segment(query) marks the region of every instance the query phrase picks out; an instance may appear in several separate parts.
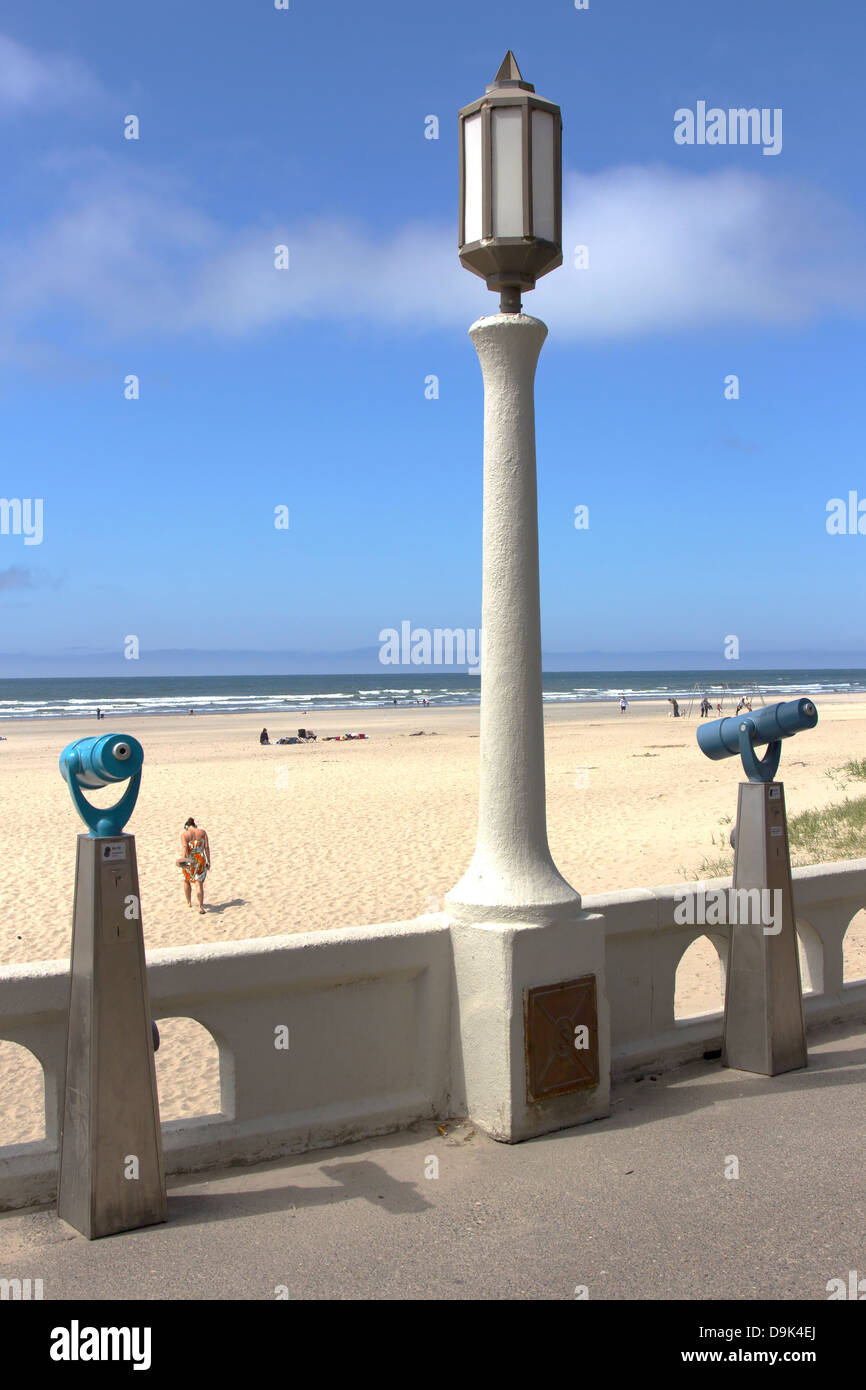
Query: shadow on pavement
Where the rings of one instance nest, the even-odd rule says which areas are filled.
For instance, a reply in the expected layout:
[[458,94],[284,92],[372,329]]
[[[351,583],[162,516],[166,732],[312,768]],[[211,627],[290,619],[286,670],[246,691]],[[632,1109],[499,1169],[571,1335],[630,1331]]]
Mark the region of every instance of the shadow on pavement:
[[[211,1193],[186,1193],[168,1190],[169,1221],[172,1225],[195,1224],[283,1211],[291,1214],[294,1210],[327,1206],[348,1200],[361,1199],[397,1215],[424,1211],[433,1206],[418,1192],[416,1184],[397,1181],[379,1165],[365,1159],[321,1164],[318,1170],[335,1185],[329,1187],[308,1185],[298,1186],[287,1185],[258,1189],[215,1191]],[[248,1178],[251,1169],[235,1169],[238,1177]]]

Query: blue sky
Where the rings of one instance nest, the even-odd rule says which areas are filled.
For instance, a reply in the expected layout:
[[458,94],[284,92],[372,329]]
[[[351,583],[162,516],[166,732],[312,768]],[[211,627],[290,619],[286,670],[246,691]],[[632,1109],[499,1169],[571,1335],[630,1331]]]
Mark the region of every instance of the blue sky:
[[[595,0],[582,12],[569,0],[414,3],[293,0],[285,12],[265,0],[150,0],[147,5],[42,0],[0,24],[0,106],[4,199],[0,237],[0,397],[4,441],[0,496],[44,500],[43,542],[0,534],[0,675],[71,655],[121,652],[125,635],[138,635],[144,676],[149,652],[169,648],[334,651],[372,646],[387,626],[474,627],[480,623],[481,377],[466,329],[496,301],[456,260],[457,110],[482,93],[511,46],[527,79],[564,109],[565,260],[524,303],[550,327],[536,379],[544,649],[562,652],[722,652],[725,635],[737,634],[744,665],[762,653],[801,651],[805,660],[861,653],[866,535],[827,535],[827,501],[866,491],[863,432],[866,259],[862,78],[866,15],[860,0],[781,0],[696,7],[693,0]],[[782,152],[768,156],[756,145],[676,145],[674,112],[697,105],[782,109]],[[291,269],[273,270],[275,244],[290,246]],[[124,400],[124,378],[139,375],[140,400]],[[140,139],[122,138],[126,115],[139,116]],[[589,270],[573,267],[576,244],[590,247]],[[589,530],[574,530],[576,505],[589,506]],[[274,507],[289,507],[289,530],[274,529]],[[725,377],[739,376],[740,399],[725,400]],[[438,116],[440,139],[425,139],[426,116]],[[428,375],[439,377],[439,399],[424,398]]]

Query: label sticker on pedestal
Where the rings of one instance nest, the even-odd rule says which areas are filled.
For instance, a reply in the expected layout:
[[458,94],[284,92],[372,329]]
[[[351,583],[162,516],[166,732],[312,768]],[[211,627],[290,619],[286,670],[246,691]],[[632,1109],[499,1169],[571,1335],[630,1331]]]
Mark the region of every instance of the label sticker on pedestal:
[[782,836],[783,832],[783,826],[771,826],[770,829],[770,835],[774,837]]
[[771,787],[768,790],[768,799],[774,800],[775,799],[780,799],[781,795],[781,787]]
[[103,846],[102,855],[103,860],[109,862],[127,859],[127,847],[125,842],[119,842],[114,844],[110,844]]

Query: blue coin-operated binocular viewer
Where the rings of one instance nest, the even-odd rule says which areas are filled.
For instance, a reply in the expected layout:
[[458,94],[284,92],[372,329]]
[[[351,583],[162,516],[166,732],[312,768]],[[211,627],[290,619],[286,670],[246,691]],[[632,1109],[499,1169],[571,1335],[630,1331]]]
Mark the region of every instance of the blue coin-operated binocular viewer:
[[[731,890],[727,890],[729,935],[722,1056],[723,1065],[770,1076],[807,1066],[808,1061],[797,945],[796,920],[783,783],[774,780],[780,761],[783,740],[818,724],[818,713],[812,700],[803,697],[702,725],[697,731],[698,744],[707,758],[719,760],[739,754],[748,781],[739,785],[736,826],[730,840],[735,849]],[[755,749],[767,745],[765,754],[759,760]]]
[[[769,782],[773,780],[780,764],[782,740],[804,730],[813,728],[819,722],[815,704],[806,697],[715,721],[700,726],[697,731],[698,745],[709,759],[718,760],[739,754],[749,782]],[[760,759],[756,756],[755,748],[768,744],[766,754]]]
[[[142,779],[143,749],[135,738],[118,733],[75,740],[64,749],[58,762],[75,804],[90,833],[77,836],[66,1063],[58,1188],[58,1216],[90,1239],[167,1220],[167,1204],[157,1089],[153,1053],[159,1039],[149,1006],[135,837],[123,830],[135,807]],[[108,808],[95,807],[83,793],[128,782],[118,802]]]
[[[78,739],[63,749],[59,762],[61,772],[67,782],[74,802],[92,837],[108,837],[120,835],[133,812],[140,789],[143,749],[135,738],[118,734]],[[83,795],[83,789],[97,789],[129,779],[129,784],[119,801],[109,808],[99,808],[90,804]]]

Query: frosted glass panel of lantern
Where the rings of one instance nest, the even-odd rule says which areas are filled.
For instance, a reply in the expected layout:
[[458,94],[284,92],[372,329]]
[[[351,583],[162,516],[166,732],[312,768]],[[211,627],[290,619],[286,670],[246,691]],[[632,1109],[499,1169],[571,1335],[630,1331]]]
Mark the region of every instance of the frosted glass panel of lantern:
[[554,193],[555,187],[555,135],[553,115],[535,109],[531,117],[532,159],[532,200],[533,236],[552,242],[556,240]]
[[464,123],[464,221],[463,242],[466,244],[482,240],[482,149],[481,116],[480,112],[467,118]]
[[494,237],[523,236],[523,164],[522,141],[522,113],[520,107],[512,106],[492,110],[492,135],[493,175],[492,192]]

